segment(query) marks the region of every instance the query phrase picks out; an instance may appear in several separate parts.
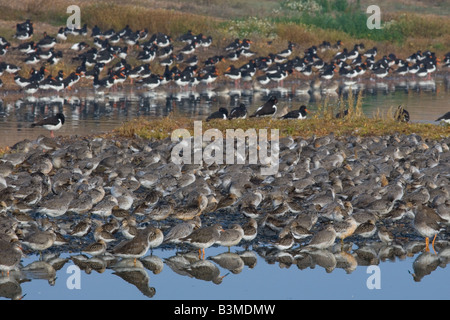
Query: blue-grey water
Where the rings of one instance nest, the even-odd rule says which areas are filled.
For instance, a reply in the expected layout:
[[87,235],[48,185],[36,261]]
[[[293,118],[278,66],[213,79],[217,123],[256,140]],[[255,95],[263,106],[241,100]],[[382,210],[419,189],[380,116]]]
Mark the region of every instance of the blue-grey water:
[[[178,254],[173,250],[164,250],[156,249],[140,260],[152,261],[147,264],[128,262],[128,269],[119,271],[112,265],[104,269],[78,269],[73,261],[80,258],[78,254],[63,253],[59,258],[67,258],[66,262],[56,271],[49,266],[57,262],[56,257],[39,262],[39,257],[35,256],[23,259],[24,268],[31,271],[22,271],[22,276],[27,277],[26,281],[22,282],[16,296],[25,299],[127,299],[180,300],[273,300],[306,299],[449,299],[448,282],[450,271],[448,267],[450,246],[444,242],[437,253],[407,252],[408,248],[382,248],[368,244],[359,248],[355,246],[347,252],[318,251],[311,259],[294,254],[295,249],[288,252],[280,252],[255,248],[232,247],[231,252],[241,259],[239,268],[229,270],[210,259],[228,251],[224,247],[212,247],[207,249],[206,260],[217,268],[220,276],[226,275],[219,284],[174,272],[166,260]],[[4,277],[0,283],[0,292],[4,298],[3,283],[8,278]],[[196,253],[192,253],[188,256],[195,260]],[[49,277],[43,270],[52,270]],[[131,279],[142,281],[134,284]],[[34,268],[29,266],[34,264],[41,264]],[[48,269],[42,268],[45,263]]]

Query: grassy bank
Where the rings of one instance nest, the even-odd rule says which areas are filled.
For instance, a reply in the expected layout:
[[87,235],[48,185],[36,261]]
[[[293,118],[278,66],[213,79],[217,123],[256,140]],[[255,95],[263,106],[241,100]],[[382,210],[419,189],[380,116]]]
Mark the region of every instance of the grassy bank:
[[[270,137],[270,129],[279,129],[279,137],[291,136],[298,137],[324,136],[332,133],[336,136],[380,136],[398,134],[417,134],[426,139],[439,139],[450,136],[450,126],[419,123],[404,123],[395,120],[397,109],[391,108],[384,113],[379,111],[370,118],[365,115],[362,108],[363,100],[361,92],[356,98],[351,92],[345,99],[341,94],[338,104],[332,104],[325,100],[319,105],[317,111],[309,114],[307,120],[283,120],[271,118],[256,118],[204,121],[202,123],[202,132],[211,129],[218,129],[224,138],[228,129],[241,129],[245,131],[252,128],[258,131],[266,128]],[[110,134],[128,138],[136,137],[148,139],[164,139],[170,137],[176,129],[187,129],[192,136],[194,132],[194,120],[189,118],[176,118],[170,116],[155,120],[135,119],[124,124]],[[336,112],[349,111],[345,118],[336,118]]]
[[[258,132],[261,129],[267,129],[270,137],[270,129],[279,129],[279,137],[291,136],[298,137],[324,136],[332,133],[336,136],[345,136],[349,135],[365,137],[368,136],[380,136],[397,134],[417,134],[426,139],[439,139],[449,136],[450,132],[449,126],[445,126],[419,123],[413,123],[407,124],[388,119],[362,118],[356,119],[332,119],[314,118],[300,121],[298,120],[279,120],[252,118],[252,119],[224,121],[225,120],[217,120],[208,122],[202,121],[202,132],[211,129],[218,129],[225,138],[227,129],[241,129],[245,131],[249,129],[254,129]],[[187,129],[192,136],[194,133],[194,120],[186,118],[180,119],[175,119],[168,117],[162,119],[152,120],[135,119],[122,125],[122,126],[110,133],[114,136],[130,138],[136,137],[148,139],[161,139],[170,138],[173,132],[177,129]]]

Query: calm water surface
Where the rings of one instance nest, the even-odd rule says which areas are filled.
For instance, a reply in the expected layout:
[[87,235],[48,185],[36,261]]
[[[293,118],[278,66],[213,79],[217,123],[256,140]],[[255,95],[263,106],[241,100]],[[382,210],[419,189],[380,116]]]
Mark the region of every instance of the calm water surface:
[[[241,102],[245,103],[251,112],[267,100],[270,95],[275,94],[279,99],[279,110],[285,108],[296,109],[302,104],[306,104],[313,113],[325,99],[337,110],[339,109],[339,94],[348,95],[348,88],[341,86],[336,91],[324,91],[319,88],[306,91],[302,89],[301,82],[292,82],[280,87],[269,88],[262,90],[228,87],[224,86],[213,89],[202,87],[188,91],[167,87],[154,91],[131,91],[126,88],[99,94],[87,89],[64,93],[57,96],[19,96],[5,92],[0,102],[0,146],[9,146],[24,139],[33,139],[42,134],[48,134],[44,128],[30,128],[30,123],[59,112],[64,112],[67,122],[56,135],[87,135],[111,130],[130,120],[138,117],[149,118],[156,118],[170,115],[174,117],[182,116],[198,119],[204,119],[212,112],[223,106],[230,109]],[[384,81],[359,83],[352,88],[355,94],[363,91],[363,112],[370,117],[378,113],[382,115],[401,104],[410,112],[411,121],[433,123],[440,116],[450,110],[449,82],[444,76],[428,81]]]
[[[25,295],[22,299],[104,299],[199,300],[259,299],[264,300],[315,299],[449,299],[448,281],[450,274],[447,264],[450,258],[450,245],[442,243],[438,253],[408,252],[409,248],[380,248],[370,244],[360,247],[355,246],[347,252],[319,251],[310,256],[295,254],[295,250],[288,252],[279,252],[265,248],[247,249],[240,247],[232,247],[230,255],[224,247],[212,247],[207,249],[206,262],[216,268],[217,275],[226,276],[220,281],[209,281],[214,277],[184,274],[173,267],[168,261],[178,254],[173,250],[154,250],[152,256],[150,253],[134,266],[132,261],[118,263],[122,268],[112,265],[101,269],[97,260],[92,260],[91,268],[86,267],[88,260],[76,267],[74,261],[80,261],[80,255],[65,253],[58,257],[67,259],[62,263],[56,263],[56,257],[44,257],[42,262],[36,255],[24,259],[22,271],[0,279],[0,291],[3,299],[9,298],[14,294],[6,295],[7,281],[13,282],[14,277],[22,278],[22,284],[16,286],[15,298]],[[212,260],[213,257],[223,256],[225,252],[233,258],[233,263],[228,265]],[[194,251],[184,256],[193,263],[198,260]],[[74,277],[78,274],[79,278],[74,283]],[[182,253],[178,253],[181,262]],[[76,282],[80,287],[73,287]],[[420,248],[420,242],[415,243]]]

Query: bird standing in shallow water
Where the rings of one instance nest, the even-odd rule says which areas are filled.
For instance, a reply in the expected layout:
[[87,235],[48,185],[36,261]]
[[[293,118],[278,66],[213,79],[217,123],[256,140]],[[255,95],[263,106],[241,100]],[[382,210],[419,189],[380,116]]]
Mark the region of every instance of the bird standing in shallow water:
[[31,127],[33,128],[37,126],[43,127],[51,132],[51,137],[54,138],[54,132],[55,130],[59,130],[65,122],[65,118],[64,114],[60,113],[55,114],[57,115],[51,117],[45,118],[42,120],[38,122],[32,124]]
[[315,234],[314,235],[309,243],[305,249],[307,248],[320,249],[318,250],[325,249],[326,249],[334,244],[337,235],[335,230],[332,225],[328,225],[323,229],[319,231]]
[[205,249],[215,244],[219,238],[220,234],[223,230],[220,224],[214,224],[214,225],[206,227],[201,228],[193,231],[190,235],[186,237],[181,239],[181,240],[186,242],[190,244],[199,249],[199,259],[202,253],[204,254],[202,256],[204,260],[205,254]]
[[134,238],[130,240],[126,240],[120,243],[112,249],[112,254],[124,258],[133,258],[136,265],[136,260],[146,254],[150,247],[155,245],[150,242],[150,237],[155,235],[155,229],[152,225],[144,229],[139,229],[138,234]]
[[22,256],[22,249],[19,242],[14,240],[11,242],[5,241],[7,240],[0,239],[0,269],[3,276],[3,271],[7,271],[7,276],[9,276],[10,271],[16,268],[19,264],[21,260]]
[[244,231],[242,227],[238,224],[233,224],[230,229],[225,230],[221,233],[217,243],[223,246],[228,247],[228,252],[230,252],[230,247],[239,244],[239,243],[242,239],[244,235]]
[[433,237],[432,244],[433,251],[436,253],[434,246],[437,234],[440,232],[441,228],[440,223],[446,222],[434,211],[434,209],[424,205],[420,205],[416,210],[414,221],[414,226],[418,233],[424,237],[425,237],[426,249],[425,247],[426,252],[429,252],[429,238]]
[[199,217],[197,216],[192,219],[182,223],[177,224],[172,228],[169,231],[165,236],[164,238],[164,242],[173,243],[177,243],[175,244],[182,243],[180,239],[189,236],[195,228],[199,228],[201,225],[201,221]]

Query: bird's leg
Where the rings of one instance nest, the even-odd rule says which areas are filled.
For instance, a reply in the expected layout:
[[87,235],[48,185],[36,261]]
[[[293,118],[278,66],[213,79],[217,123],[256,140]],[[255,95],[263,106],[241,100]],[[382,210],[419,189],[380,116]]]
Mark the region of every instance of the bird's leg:
[[436,234],[433,239],[432,242],[432,248],[435,254],[437,254],[434,246],[437,234]]
[[51,138],[54,138],[54,132],[52,131],[50,131],[51,135]]
[[429,239],[427,236],[425,240],[426,246],[425,252],[426,251],[427,252],[431,251],[429,249]]

